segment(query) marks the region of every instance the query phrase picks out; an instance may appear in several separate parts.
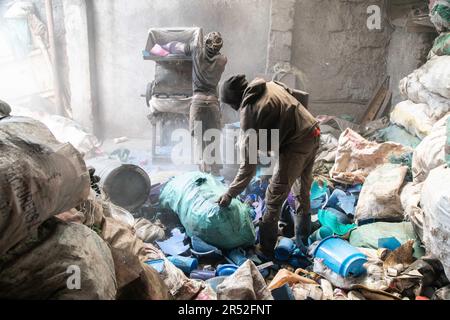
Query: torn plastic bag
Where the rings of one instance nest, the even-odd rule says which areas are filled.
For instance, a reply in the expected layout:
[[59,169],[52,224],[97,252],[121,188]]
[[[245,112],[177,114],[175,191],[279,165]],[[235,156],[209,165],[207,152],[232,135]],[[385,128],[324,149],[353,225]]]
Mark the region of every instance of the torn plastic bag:
[[439,259],[444,267],[445,272],[448,278],[450,278],[450,248],[448,245],[448,240],[450,237],[450,169],[446,166],[442,166],[431,171],[423,186],[421,197],[421,203],[424,213],[423,235],[427,253],[431,254],[434,258]]
[[403,185],[405,177],[407,171],[407,167],[395,164],[385,164],[380,166],[370,173],[364,184],[361,192],[356,210],[355,218],[359,221],[363,221],[371,219],[385,219],[402,221],[404,217],[400,199],[400,191]]
[[47,219],[55,215],[68,211],[75,207],[88,197],[90,190],[90,177],[81,155],[72,145],[59,143],[43,124],[30,118],[10,117],[0,120],[0,255],[5,253],[16,244],[33,232]]
[[374,170],[377,166],[389,162],[390,155],[400,155],[410,150],[408,148],[396,143],[388,142],[380,144],[366,140],[360,135],[350,129],[344,131],[339,140],[338,152],[335,163],[330,173],[331,178],[341,182],[350,184],[363,183],[370,172]]
[[[112,300],[116,298],[117,288],[113,258],[108,246],[94,231],[83,225],[74,223],[67,223],[51,218],[41,225],[36,236],[26,238],[6,254],[2,256],[2,260],[0,264],[0,298],[4,299],[59,300]],[[78,284],[75,276],[78,271],[81,276]],[[80,288],[74,291],[68,284]]]
[[242,203],[238,200],[234,199],[228,208],[222,208],[218,205],[217,201],[221,195],[227,191],[226,187],[211,175],[197,172],[191,172],[174,178],[165,185],[160,197],[161,208],[169,208],[177,213],[189,237],[197,236],[206,242],[222,249],[231,249],[239,247],[252,246],[255,241],[255,230],[250,216],[251,212],[250,207]]
[[445,158],[445,151],[448,137],[447,122],[450,118],[450,113],[436,123],[433,127],[430,133],[415,150],[413,156],[412,167],[413,179],[415,183],[421,183],[426,179],[430,171],[446,163]]
[[334,234],[341,236],[347,235],[350,231],[356,228],[357,226],[356,224],[352,224],[348,218],[342,213],[336,210],[329,208],[325,208],[327,209],[319,210],[318,218],[322,226],[330,228]]

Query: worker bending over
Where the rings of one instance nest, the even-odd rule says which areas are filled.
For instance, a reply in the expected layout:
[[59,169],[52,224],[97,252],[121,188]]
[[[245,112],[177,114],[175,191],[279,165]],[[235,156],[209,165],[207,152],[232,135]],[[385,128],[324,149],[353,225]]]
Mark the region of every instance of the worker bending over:
[[[279,156],[266,193],[266,202],[267,210],[259,224],[260,244],[256,249],[267,257],[272,257],[278,236],[278,223],[282,205],[291,190],[296,200],[296,242],[299,247],[304,243],[311,232],[310,194],[313,166],[319,146],[320,134],[318,122],[308,111],[292,94],[292,90],[280,83],[256,79],[249,84],[244,75],[237,75],[229,79],[222,85],[221,100],[240,113],[241,130],[246,131],[253,128],[257,132],[263,129],[270,130],[279,129]],[[250,182],[255,174],[257,165],[249,162],[249,153],[245,152],[245,159],[241,164],[237,175],[227,191],[219,200],[219,206],[228,207],[233,199],[242,192]],[[249,151],[249,140],[245,139],[245,148]]]

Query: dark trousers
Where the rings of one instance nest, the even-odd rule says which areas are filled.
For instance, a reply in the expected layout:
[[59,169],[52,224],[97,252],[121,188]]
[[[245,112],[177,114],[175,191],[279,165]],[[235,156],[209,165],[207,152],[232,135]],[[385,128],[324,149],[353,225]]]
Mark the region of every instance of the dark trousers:
[[263,249],[268,252],[273,252],[278,236],[278,222],[280,217],[281,207],[288,196],[290,191],[294,194],[296,201],[296,241],[299,246],[301,238],[307,236],[310,231],[310,190],[313,179],[312,175],[315,158],[319,147],[320,137],[308,137],[304,142],[304,152],[296,153],[287,152],[281,153],[278,162],[275,167],[273,175],[266,193],[266,202],[267,210],[263,217],[260,227],[260,242]]

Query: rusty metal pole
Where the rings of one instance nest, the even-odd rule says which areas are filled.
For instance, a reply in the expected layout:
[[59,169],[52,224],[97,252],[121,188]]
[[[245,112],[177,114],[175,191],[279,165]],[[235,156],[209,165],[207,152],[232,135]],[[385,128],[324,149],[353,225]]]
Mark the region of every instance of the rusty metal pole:
[[54,27],[53,11],[52,0],[45,0],[46,13],[47,21],[48,34],[49,38],[50,52],[52,68],[55,97],[55,101],[56,107],[58,114],[62,116],[66,116],[65,108],[63,104],[63,101],[61,97],[61,90],[60,79],[57,62],[56,47]]

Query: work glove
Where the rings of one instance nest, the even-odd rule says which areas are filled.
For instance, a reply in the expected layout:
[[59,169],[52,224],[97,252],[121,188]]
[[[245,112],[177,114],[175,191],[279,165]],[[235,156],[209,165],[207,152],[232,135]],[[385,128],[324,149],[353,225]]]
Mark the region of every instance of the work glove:
[[218,201],[217,201],[220,207],[224,208],[229,207],[232,201],[232,197],[230,195],[226,194],[225,194],[221,196]]

